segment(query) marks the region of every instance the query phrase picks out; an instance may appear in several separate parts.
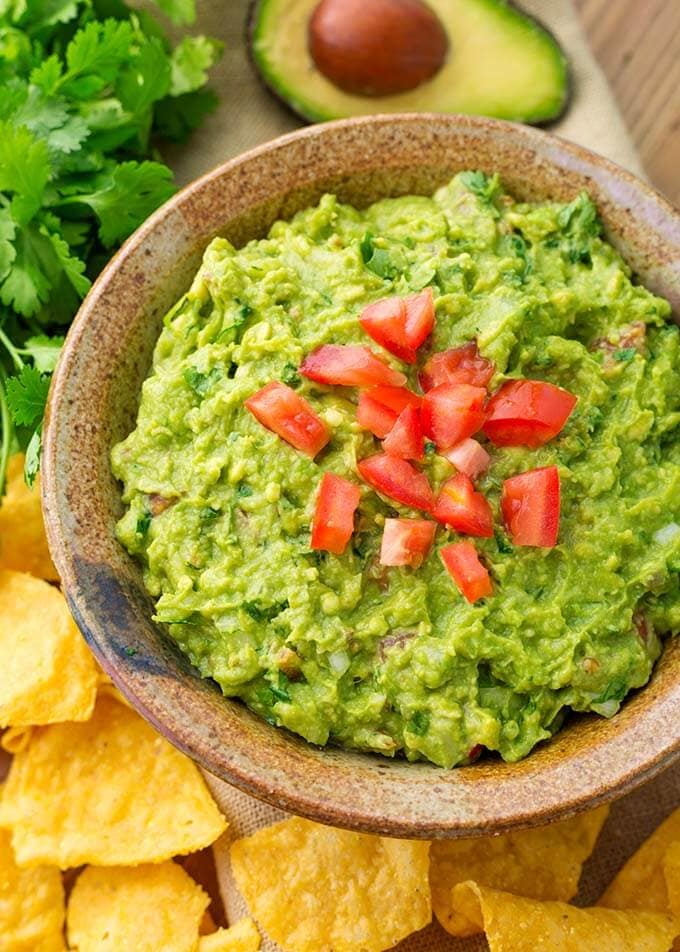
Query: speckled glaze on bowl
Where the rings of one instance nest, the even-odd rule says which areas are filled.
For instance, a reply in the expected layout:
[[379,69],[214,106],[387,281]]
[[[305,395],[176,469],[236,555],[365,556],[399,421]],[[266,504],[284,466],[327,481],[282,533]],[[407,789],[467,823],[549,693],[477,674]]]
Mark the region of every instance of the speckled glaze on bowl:
[[133,428],[140,390],[165,311],[187,287],[209,239],[221,233],[237,244],[264,235],[270,223],[316,201],[325,190],[335,190],[342,199],[362,206],[387,195],[430,192],[463,167],[499,172],[510,191],[524,199],[569,199],[585,187],[595,197],[611,238],[647,286],[669,298],[680,314],[680,215],[646,185],[602,158],[535,129],[478,118],[419,114],[362,118],[308,128],[265,145],[212,171],[180,192],[134,234],[99,277],[74,322],[52,385],[44,450],[44,501],[51,551],[76,620],[101,664],[134,706],[166,736],[211,773],[276,806],[329,823],[377,833],[414,837],[476,835],[543,823],[610,799],[657,773],[680,752],[680,638],[668,643],[649,685],[632,696],[613,720],[574,716],[558,736],[515,765],[493,759],[451,771],[335,749],[320,750],[254,716],[242,704],[224,699],[214,684],[201,679],[152,619],[152,602],[144,590],[139,568],[114,539],[113,527],[122,511],[119,489],[109,470],[109,449]]

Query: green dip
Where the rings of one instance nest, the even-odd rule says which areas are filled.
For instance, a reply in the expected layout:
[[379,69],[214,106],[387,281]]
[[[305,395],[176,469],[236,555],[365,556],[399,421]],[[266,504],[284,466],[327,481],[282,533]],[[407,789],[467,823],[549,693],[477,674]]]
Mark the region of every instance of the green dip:
[[[513,762],[556,731],[569,709],[612,716],[630,689],[644,685],[661,650],[660,635],[680,631],[680,336],[667,303],[637,284],[619,255],[601,236],[595,207],[585,194],[567,205],[515,203],[494,180],[476,172],[459,174],[432,197],[410,196],[379,202],[361,212],[330,195],[238,251],[224,238],[212,241],[190,290],[168,314],[142,394],[136,429],[112,453],[113,471],[123,484],[126,513],[117,526],[118,539],[143,564],[145,583],[171,636],[200,672],[268,720],[320,745],[328,743],[451,766],[467,761],[480,744]],[[463,599],[443,567],[437,550],[458,537],[442,526],[422,568],[386,568],[377,562],[384,518],[396,514],[422,516],[384,499],[364,483],[352,541],[342,557],[310,550],[310,525],[321,475],[327,469],[359,483],[355,462],[378,451],[380,445],[356,423],[356,389],[315,385],[295,372],[305,355],[323,343],[360,343],[379,351],[356,320],[363,307],[380,297],[417,291],[432,286],[437,320],[431,351],[477,340],[481,353],[497,364],[492,390],[509,376],[548,380],[578,395],[578,404],[560,435],[541,449],[488,447],[493,463],[478,483],[498,518],[501,481],[526,469],[557,464],[563,488],[559,543],[554,549],[514,548],[500,527],[493,539],[473,539],[492,576],[495,594],[471,606]],[[332,430],[331,444],[313,461],[261,426],[243,406],[245,398],[276,378],[303,394]],[[434,489],[454,470],[444,459],[431,453],[424,464]],[[415,369],[401,367],[417,389]]]

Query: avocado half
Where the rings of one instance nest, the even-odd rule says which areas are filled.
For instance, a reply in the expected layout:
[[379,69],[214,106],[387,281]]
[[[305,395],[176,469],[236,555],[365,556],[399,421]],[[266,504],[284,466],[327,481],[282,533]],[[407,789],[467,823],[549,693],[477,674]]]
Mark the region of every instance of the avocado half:
[[432,79],[406,92],[384,96],[355,95],[339,88],[318,70],[308,50],[308,24],[319,0],[254,0],[251,6],[248,35],[251,57],[266,86],[299,116],[315,122],[378,113],[418,111],[475,114],[529,123],[546,123],[559,117],[567,106],[569,88],[567,59],[554,37],[536,21],[502,0],[427,0],[429,6],[439,18],[450,41],[447,59]]

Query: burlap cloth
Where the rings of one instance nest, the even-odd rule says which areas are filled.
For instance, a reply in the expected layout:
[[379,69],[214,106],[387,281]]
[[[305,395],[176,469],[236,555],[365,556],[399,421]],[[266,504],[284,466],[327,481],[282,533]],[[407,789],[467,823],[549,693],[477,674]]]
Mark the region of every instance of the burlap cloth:
[[[212,83],[222,97],[219,108],[193,137],[189,146],[166,155],[182,184],[249,148],[301,125],[260,85],[247,59],[243,38],[247,6],[247,0],[199,0],[199,29],[225,40],[225,57],[213,73]],[[553,128],[561,135],[586,145],[642,175],[642,169],[618,109],[604,77],[587,46],[577,16],[568,0],[522,0],[522,6],[550,26],[570,56],[574,94],[567,116]],[[589,904],[596,900],[621,864],[680,801],[680,765],[615,804],[593,855],[585,868],[578,903]],[[251,798],[206,774],[206,780],[231,824],[229,832],[215,847],[218,876],[226,913],[232,921],[247,913],[245,905],[231,878],[228,853],[230,839],[248,835],[260,827],[284,818],[285,814]],[[449,936],[435,923],[397,946],[404,952],[437,952],[444,950],[475,952],[489,948],[483,938],[456,940]],[[262,948],[268,952],[279,948],[266,937]]]

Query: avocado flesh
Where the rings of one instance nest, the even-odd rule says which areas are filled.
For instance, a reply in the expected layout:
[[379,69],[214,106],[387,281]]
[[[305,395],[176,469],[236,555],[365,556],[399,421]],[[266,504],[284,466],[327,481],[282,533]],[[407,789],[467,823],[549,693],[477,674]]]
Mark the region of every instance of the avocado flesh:
[[307,38],[308,21],[319,0],[256,0],[251,21],[251,55],[267,86],[296,113],[315,122],[368,114],[417,111],[478,114],[517,121],[536,123],[555,119],[564,109],[568,95],[568,77],[565,57],[553,36],[532,19],[500,0],[427,0],[447,31],[450,45],[448,60],[431,80],[410,91],[391,96],[365,97],[345,93],[319,72],[309,54]]

